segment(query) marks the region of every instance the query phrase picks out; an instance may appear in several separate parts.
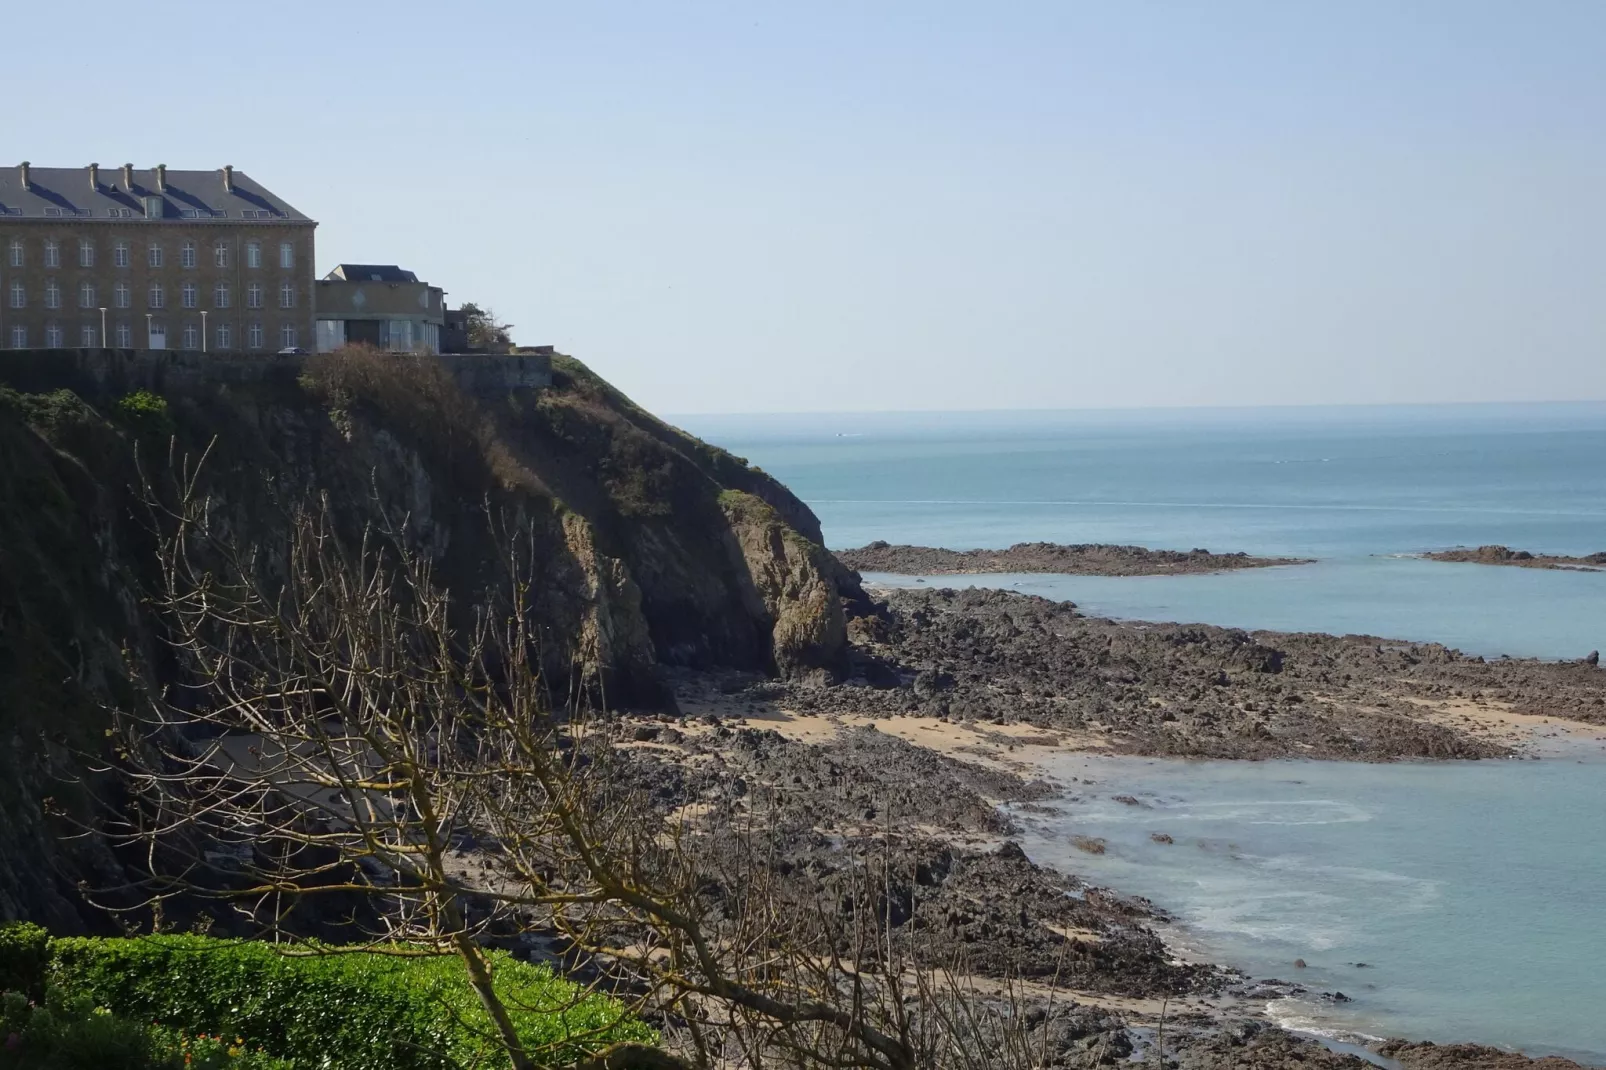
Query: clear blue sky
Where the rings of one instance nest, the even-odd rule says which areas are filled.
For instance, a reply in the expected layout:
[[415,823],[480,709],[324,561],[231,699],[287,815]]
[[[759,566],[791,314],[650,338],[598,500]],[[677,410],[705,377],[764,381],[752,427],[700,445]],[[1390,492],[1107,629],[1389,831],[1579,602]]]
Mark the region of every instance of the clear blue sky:
[[234,163],[319,220],[319,261],[400,262],[462,299],[494,306],[525,344],[552,343],[585,359],[648,406],[665,412],[1052,407],[1606,398],[1606,3],[1601,0],[1359,0],[751,3],[281,2],[246,6],[172,0],[145,9],[93,0],[75,5],[13,4],[1,22],[0,163],[206,167]]

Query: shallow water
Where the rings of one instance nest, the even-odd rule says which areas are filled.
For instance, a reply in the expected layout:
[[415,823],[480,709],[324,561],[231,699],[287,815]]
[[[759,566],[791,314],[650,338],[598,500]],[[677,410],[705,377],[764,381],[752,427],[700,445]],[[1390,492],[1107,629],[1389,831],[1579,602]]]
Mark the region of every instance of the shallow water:
[[831,547],[857,546],[876,539],[956,548],[1001,547],[1018,541],[1107,542],[1320,558],[1319,566],[1205,577],[1030,577],[1022,587],[1073,600],[1100,615],[1300,630],[1351,632],[1449,643],[1476,653],[1574,657],[1606,646],[1606,575],[1425,562],[1393,556],[1458,545],[1499,544],[1576,555],[1606,549],[1606,403],[1541,405],[963,414],[896,414],[681,418],[680,423],[777,475],[816,510]]
[[[1332,1033],[1482,1042],[1606,1063],[1606,794],[1606,749],[1577,743],[1563,756],[1534,761],[1375,765],[1319,762],[1191,762],[1064,755],[1050,769],[1071,792],[1056,816],[1020,815],[1028,830],[1022,844],[1033,859],[1154,900],[1182,923],[1173,940],[1202,957],[1234,965],[1257,977],[1294,981],[1316,992],[1341,991],[1354,1002],[1334,1004],[1312,998],[1273,1003],[1268,1010],[1286,1025]],[[1106,839],[1106,854],[1091,855],[1070,844],[1073,834]],[[1137,807],[1112,800],[1121,793],[1139,798]],[[1171,834],[1174,844],[1156,843],[1150,833]]]

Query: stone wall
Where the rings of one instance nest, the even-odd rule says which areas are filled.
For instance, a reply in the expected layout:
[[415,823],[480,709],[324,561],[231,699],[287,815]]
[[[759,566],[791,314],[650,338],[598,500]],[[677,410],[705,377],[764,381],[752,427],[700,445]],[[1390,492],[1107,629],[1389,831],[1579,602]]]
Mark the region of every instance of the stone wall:
[[[141,388],[159,393],[212,384],[274,382],[293,383],[309,357],[288,355],[226,356],[196,352],[102,349],[0,350],[0,383],[31,393],[67,388],[83,397],[119,397]],[[552,381],[552,358],[548,353],[507,355],[449,354],[435,357],[452,373],[466,393],[492,398],[515,390],[547,387]]]

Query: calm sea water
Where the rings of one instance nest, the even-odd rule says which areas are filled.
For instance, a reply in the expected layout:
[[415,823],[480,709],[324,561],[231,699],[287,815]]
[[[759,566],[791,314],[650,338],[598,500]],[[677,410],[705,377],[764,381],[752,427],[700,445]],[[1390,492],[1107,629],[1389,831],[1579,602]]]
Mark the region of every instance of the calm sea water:
[[[1310,998],[1272,1002],[1267,1010],[1287,1026],[1340,1035],[1400,1036],[1504,1045],[1606,1065],[1606,818],[1600,816],[1606,766],[1596,743],[1583,754],[1539,761],[1377,765],[1315,762],[1182,762],[1064,756],[1053,770],[1073,791],[1056,819],[1029,816],[1024,847],[1032,857],[1168,906],[1183,925],[1177,941],[1202,957],[1233,963],[1257,977],[1295,981],[1315,992],[1341,992],[1354,1001],[1337,1005]],[[1086,854],[1069,843],[1071,834],[1105,838],[1105,855]],[[1140,807],[1111,801],[1122,792],[1138,797]],[[1170,846],[1150,840],[1154,831],[1173,836]]]
[[1109,542],[1318,558],[1314,566],[1189,578],[1008,577],[985,580],[1075,601],[1091,613],[1124,618],[1196,621],[1248,627],[1364,633],[1449,643],[1475,653],[1575,658],[1606,645],[1606,576],[1425,562],[1398,556],[1459,545],[1499,544],[1574,555],[1606,550],[1606,403],[1540,405],[962,414],[896,414],[681,418],[681,425],[748,458],[785,482],[820,515],[828,544],[841,549],[879,539],[956,548],[1001,547],[1018,541]]
[[[1439,640],[1475,653],[1575,657],[1606,646],[1606,575],[1443,564],[1402,556],[1438,548],[1489,543],[1575,555],[1606,549],[1606,404],[1102,413],[941,414],[682,418],[681,425],[746,457],[785,481],[819,513],[829,545],[849,548],[875,539],[959,548],[1002,547],[1018,541],[1113,542],[1318,558],[1314,565],[1196,577],[993,576],[980,581],[1072,600],[1096,615]],[[1540,761],[1425,764],[1189,763],[1064,756],[1056,773],[1072,790],[1056,818],[1033,817],[1030,854],[1165,905],[1184,925],[1176,937],[1211,959],[1353,997],[1354,1003],[1281,1002],[1270,1010],[1289,1025],[1321,1031],[1485,1042],[1606,1061],[1606,766],[1600,745]],[[1090,856],[1069,846],[1072,834],[1106,837],[1108,853]],[[1124,792],[1143,799],[1141,808],[1109,801]],[[1168,847],[1149,840],[1156,830],[1175,837]]]

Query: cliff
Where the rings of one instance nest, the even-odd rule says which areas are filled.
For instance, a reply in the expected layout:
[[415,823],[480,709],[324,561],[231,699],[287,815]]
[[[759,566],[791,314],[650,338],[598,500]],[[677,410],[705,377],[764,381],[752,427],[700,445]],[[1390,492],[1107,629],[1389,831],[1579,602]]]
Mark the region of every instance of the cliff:
[[0,361],[0,396],[0,731],[0,898],[0,918],[30,917],[62,929],[77,927],[73,882],[113,872],[114,862],[87,842],[62,847],[41,814],[47,796],[71,812],[83,763],[75,756],[103,742],[107,706],[125,698],[123,648],[142,648],[159,667],[162,647],[141,596],[150,583],[151,548],[136,507],[139,470],[164,476],[173,458],[207,456],[201,479],[234,529],[269,547],[281,529],[284,500],[323,490],[354,527],[374,504],[406,517],[444,582],[464,605],[473,605],[497,573],[487,508],[532,548],[548,676],[561,689],[577,664],[601,684],[598,698],[611,707],[672,708],[663,667],[734,668],[790,678],[834,677],[847,663],[842,599],[862,597],[855,578],[821,547],[818,521],[803,503],[769,476],[649,415],[575,359],[556,358],[550,388],[467,392],[439,362],[358,351],[313,358],[300,366],[264,363],[256,374],[174,379],[148,404],[132,404],[117,392],[129,384],[64,373],[56,390],[38,359]]

